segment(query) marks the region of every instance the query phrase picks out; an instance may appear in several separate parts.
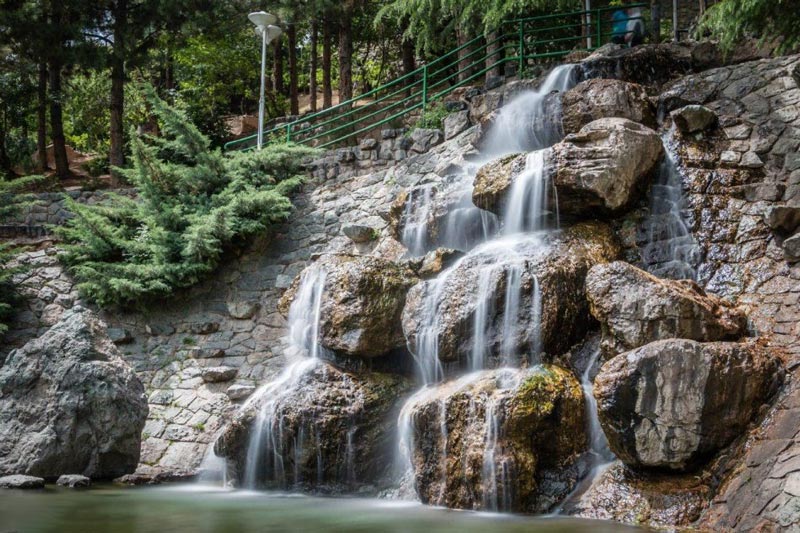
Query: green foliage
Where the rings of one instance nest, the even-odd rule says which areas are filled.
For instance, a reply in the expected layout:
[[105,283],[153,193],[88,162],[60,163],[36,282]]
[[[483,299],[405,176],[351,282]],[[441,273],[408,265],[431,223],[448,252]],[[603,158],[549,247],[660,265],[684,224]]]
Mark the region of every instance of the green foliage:
[[76,216],[56,231],[65,242],[61,259],[71,270],[83,295],[103,306],[142,304],[198,282],[217,267],[225,250],[244,244],[247,238],[264,231],[288,217],[293,207],[288,196],[301,182],[299,168],[303,159],[314,153],[313,149],[291,145],[273,145],[256,152],[225,154],[210,147],[210,141],[189,121],[184,112],[169,106],[149,89],[148,98],[152,113],[158,118],[163,137],[133,137],[131,141],[133,168],[119,170],[138,190],[138,201],[112,194],[103,204],[90,206],[68,201],[68,207]]
[[800,46],[800,24],[797,19],[797,14],[800,10],[800,0],[722,0],[710,8],[698,24],[698,33],[710,32],[712,36],[719,39],[721,47],[728,53],[743,37],[754,36],[760,38],[761,42],[780,38],[778,52],[790,51]]
[[439,129],[443,129],[443,122],[449,113],[443,102],[439,101],[428,106],[423,112],[415,124],[415,128],[423,128],[427,129],[432,128]]
[[[16,297],[12,280],[13,276],[21,270],[17,267],[13,268],[8,265],[19,250],[6,243],[0,243],[0,336],[7,330],[6,321],[11,314]],[[31,204],[30,196],[19,193],[40,178],[36,175],[12,180],[0,179],[0,221],[6,220],[16,214],[24,207]]]

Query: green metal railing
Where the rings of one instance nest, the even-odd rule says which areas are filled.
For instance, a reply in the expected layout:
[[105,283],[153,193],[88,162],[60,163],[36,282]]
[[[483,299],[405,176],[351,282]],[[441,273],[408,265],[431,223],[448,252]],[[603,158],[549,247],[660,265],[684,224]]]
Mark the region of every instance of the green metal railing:
[[[490,37],[477,37],[413,71],[349,100],[323,110],[274,127],[264,132],[264,142],[289,141],[321,147],[331,147],[357,136],[365,134],[381,126],[398,122],[402,117],[419,110],[424,113],[432,103],[440,100],[458,88],[470,84],[494,69],[500,69],[509,63],[515,66],[517,75],[521,77],[530,62],[559,59],[574,51],[591,51],[608,42],[613,35],[609,13],[620,7],[605,7],[586,11],[576,11],[507,21]],[[224,146],[226,150],[247,150],[255,147],[257,134],[227,142]],[[643,3],[626,7],[645,7]],[[627,16],[619,21],[630,20]]]

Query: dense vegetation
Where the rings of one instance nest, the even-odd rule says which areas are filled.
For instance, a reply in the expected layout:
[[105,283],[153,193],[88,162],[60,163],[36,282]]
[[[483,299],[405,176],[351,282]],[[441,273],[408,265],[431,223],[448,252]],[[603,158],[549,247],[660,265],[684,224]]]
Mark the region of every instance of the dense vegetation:
[[288,216],[292,208],[289,195],[302,181],[298,174],[302,159],[314,153],[313,149],[288,145],[272,145],[261,151],[227,154],[210,147],[210,141],[188,119],[184,113],[169,106],[151,91],[147,99],[161,131],[161,137],[133,137],[131,153],[133,167],[123,171],[125,178],[137,187],[138,200],[110,194],[107,201],[98,205],[68,204],[76,216],[57,231],[64,240],[64,252],[61,257],[77,280],[79,289],[85,297],[104,306],[134,304],[169,295],[176,289],[192,285],[214,270],[226,250],[243,243],[247,237],[264,232]]
[[800,0],[724,0],[712,6],[706,13],[699,26],[701,32],[709,31],[713,37],[718,38],[724,50],[729,51],[744,37],[756,36],[763,42],[776,40],[779,51],[785,52],[796,49],[800,46],[800,22],[797,17],[800,12]]

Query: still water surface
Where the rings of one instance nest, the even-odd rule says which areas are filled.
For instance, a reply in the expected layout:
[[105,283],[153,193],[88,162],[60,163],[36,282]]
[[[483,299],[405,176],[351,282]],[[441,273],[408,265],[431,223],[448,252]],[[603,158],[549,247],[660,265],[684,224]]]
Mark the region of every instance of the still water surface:
[[89,533],[110,531],[115,533],[224,532],[405,532],[503,533],[507,532],[582,533],[632,532],[637,530],[612,523],[555,517],[543,518],[446,510],[424,506],[417,503],[359,498],[327,498],[263,492],[233,491],[186,485],[148,488],[124,488],[104,486],[85,491],[51,488],[40,491],[0,491],[0,532],[36,532]]

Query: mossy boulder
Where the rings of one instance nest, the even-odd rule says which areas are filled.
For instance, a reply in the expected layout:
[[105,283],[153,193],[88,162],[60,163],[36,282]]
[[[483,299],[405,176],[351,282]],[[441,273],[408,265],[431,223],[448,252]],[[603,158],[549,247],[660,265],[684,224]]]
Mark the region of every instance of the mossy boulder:
[[425,503],[463,509],[503,510],[521,512],[547,512],[568,494],[582,474],[579,458],[587,446],[582,389],[570,372],[552,365],[540,365],[527,369],[503,369],[473,373],[456,380],[423,390],[410,399],[404,407],[401,422],[405,427],[411,468],[419,497]]

